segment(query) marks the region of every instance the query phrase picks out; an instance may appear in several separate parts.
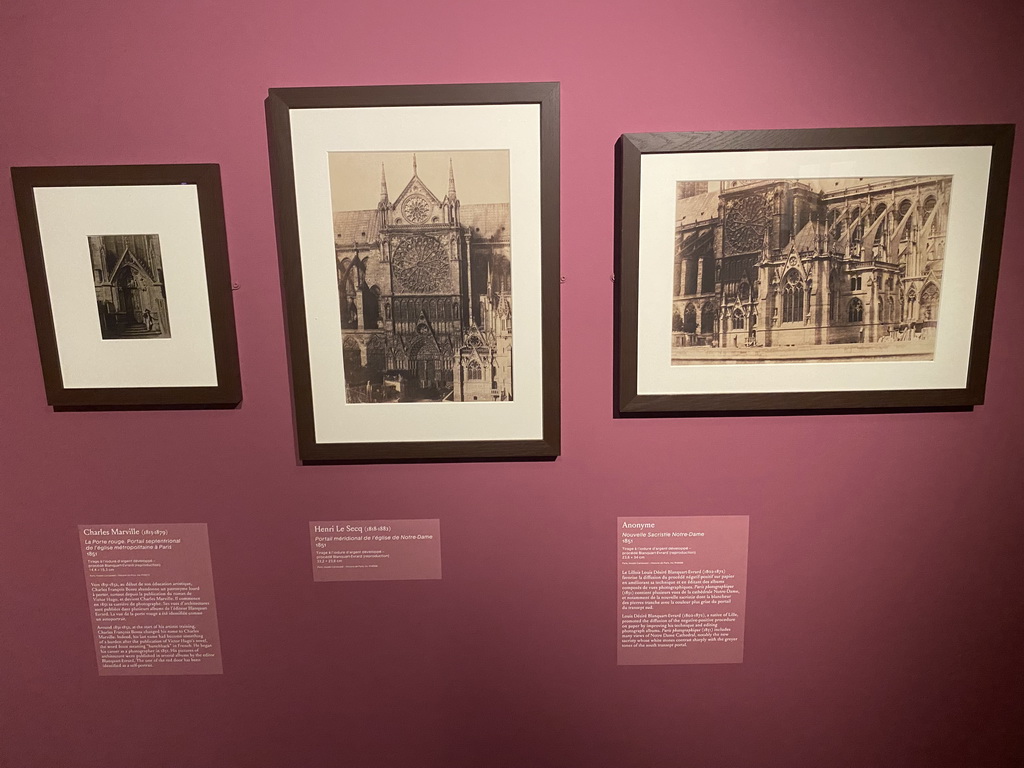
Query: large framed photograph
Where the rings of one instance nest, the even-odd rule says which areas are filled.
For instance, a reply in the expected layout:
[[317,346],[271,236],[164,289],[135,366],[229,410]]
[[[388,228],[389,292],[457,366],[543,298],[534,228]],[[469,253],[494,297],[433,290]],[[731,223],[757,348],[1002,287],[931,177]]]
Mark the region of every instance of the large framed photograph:
[[673,415],[698,412],[733,412],[965,408],[983,402],[1014,129],[1012,125],[625,134],[616,147],[617,206],[616,415]]
[[559,454],[558,256],[559,240],[559,91],[557,82],[497,84],[288,88],[271,88],[266,102],[272,179],[287,319],[299,457],[303,463],[553,458]]
[[180,165],[16,167],[11,170],[48,403],[57,410],[183,407],[233,407],[242,400],[219,169],[213,164]]

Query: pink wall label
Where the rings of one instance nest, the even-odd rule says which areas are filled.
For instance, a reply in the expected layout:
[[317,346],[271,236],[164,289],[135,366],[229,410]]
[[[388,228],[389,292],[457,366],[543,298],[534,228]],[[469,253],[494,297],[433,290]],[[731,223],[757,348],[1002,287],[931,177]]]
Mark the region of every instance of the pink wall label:
[[207,528],[206,524],[140,524],[132,525],[78,525],[99,675],[171,675],[223,673]]
[[424,580],[441,578],[440,528],[438,519],[311,522],[309,526],[314,581],[383,580]]
[[748,530],[748,516],[697,516],[689,517],[618,517],[618,581],[619,585],[618,634],[618,665],[741,663],[743,659]]

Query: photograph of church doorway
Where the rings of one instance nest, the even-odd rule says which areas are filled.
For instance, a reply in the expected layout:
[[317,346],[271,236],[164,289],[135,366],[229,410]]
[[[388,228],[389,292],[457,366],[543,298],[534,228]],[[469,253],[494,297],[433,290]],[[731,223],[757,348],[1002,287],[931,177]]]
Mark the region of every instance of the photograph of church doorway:
[[54,409],[181,408],[235,407],[242,398],[219,165],[213,164],[168,165],[37,166],[11,168],[47,401]]
[[96,235],[88,238],[102,339],[139,339],[170,338],[171,334],[161,256],[159,234],[140,235]]

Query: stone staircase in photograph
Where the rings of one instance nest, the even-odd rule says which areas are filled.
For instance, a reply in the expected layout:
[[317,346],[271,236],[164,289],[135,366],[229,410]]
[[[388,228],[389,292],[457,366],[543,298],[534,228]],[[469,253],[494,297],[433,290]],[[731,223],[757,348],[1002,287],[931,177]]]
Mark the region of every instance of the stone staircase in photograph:
[[160,331],[155,327],[149,331],[143,322],[127,324],[121,331],[120,338],[153,338],[160,337]]

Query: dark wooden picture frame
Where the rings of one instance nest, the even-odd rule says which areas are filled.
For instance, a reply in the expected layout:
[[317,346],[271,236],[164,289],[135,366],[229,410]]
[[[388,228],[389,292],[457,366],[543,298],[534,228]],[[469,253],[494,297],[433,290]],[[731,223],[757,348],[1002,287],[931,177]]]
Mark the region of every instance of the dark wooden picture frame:
[[616,290],[615,413],[616,417],[727,413],[961,409],[983,403],[1014,134],[1014,125],[942,126],[624,134],[616,144]]
[[[559,83],[486,84],[271,88],[266,103],[270,161],[286,317],[299,460],[304,463],[552,459],[560,452],[559,372]],[[490,173],[469,163],[480,154],[500,153],[506,202],[471,196]],[[369,203],[341,203],[354,188],[375,196]],[[443,163],[443,175],[427,177],[426,162]],[[493,304],[503,313],[502,330],[488,308]],[[434,358],[427,366],[417,358],[428,346]],[[363,165],[371,171],[341,170]]]
[[58,410],[236,407],[242,398],[219,165],[213,164],[160,165],[13,167],[11,171],[48,404]]

